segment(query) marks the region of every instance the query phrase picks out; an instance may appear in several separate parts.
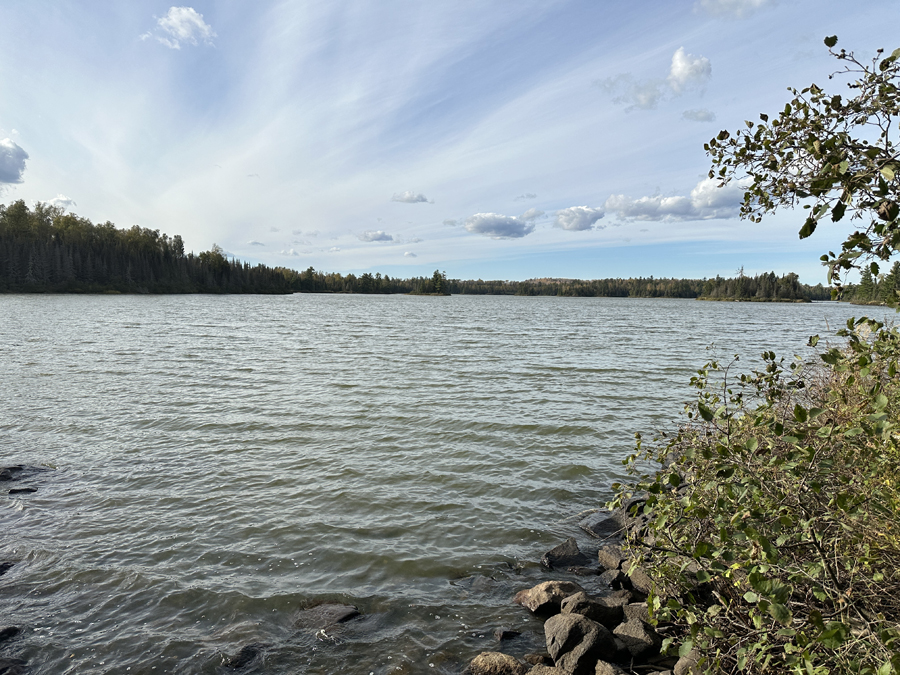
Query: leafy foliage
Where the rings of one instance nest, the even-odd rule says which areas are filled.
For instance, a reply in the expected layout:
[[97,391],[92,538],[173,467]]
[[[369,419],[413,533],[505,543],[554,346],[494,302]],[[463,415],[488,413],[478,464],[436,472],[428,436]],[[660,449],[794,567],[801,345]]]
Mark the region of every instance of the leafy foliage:
[[[734,377],[732,365],[710,360],[692,380],[699,396],[686,410],[688,422],[663,443],[645,450],[639,437],[637,453],[627,460],[636,482],[620,488],[615,504],[622,504],[635,491],[647,494],[642,510],[650,519],[646,532],[628,542],[653,578],[656,590],[649,600],[657,621],[674,623],[681,635],[676,641],[682,654],[697,647],[706,673],[855,673],[877,675],[900,673],[900,432],[895,422],[900,412],[900,335],[897,330],[863,318],[840,332],[848,346],[823,350],[820,365],[794,361],[788,367],[771,352],[763,353],[764,369]],[[650,461],[663,468],[649,473],[640,472]]]
[[723,184],[735,180],[750,180],[740,214],[756,222],[777,208],[801,205],[809,211],[799,232],[801,238],[809,237],[826,215],[836,222],[846,219],[861,221],[860,227],[846,238],[839,253],[830,252],[821,258],[828,269],[828,279],[839,291],[841,272],[866,265],[875,276],[880,272],[877,260],[887,261],[900,245],[900,158],[894,136],[900,103],[900,48],[884,58],[881,49],[871,62],[865,63],[856,58],[853,52],[833,51],[838,39],[832,36],[824,41],[831,54],[845,65],[836,75],[850,76],[851,98],[829,93],[814,83],[802,90],[790,89],[793,97],[774,118],[762,113],[759,122],[746,121],[746,127],[733,134],[723,130],[705,146],[713,162],[708,176],[722,178]]

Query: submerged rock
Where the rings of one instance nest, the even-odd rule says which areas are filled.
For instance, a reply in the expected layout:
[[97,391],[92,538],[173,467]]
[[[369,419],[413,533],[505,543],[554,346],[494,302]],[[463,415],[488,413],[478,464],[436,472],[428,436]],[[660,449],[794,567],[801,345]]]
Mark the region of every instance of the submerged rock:
[[300,611],[294,623],[295,627],[319,630],[338,624],[346,622],[360,615],[359,611],[355,606],[335,603],[324,603]]
[[11,562],[0,562],[0,576],[2,576],[12,568],[16,564]]
[[608,511],[604,510],[593,513],[585,518],[579,523],[579,527],[590,535],[597,538],[606,539],[621,537],[627,525],[627,520],[623,513],[618,511]]
[[266,645],[257,643],[253,643],[242,647],[238,654],[228,659],[224,664],[225,667],[236,670],[244,668],[256,662],[261,659]]
[[549,551],[541,558],[541,564],[551,569],[557,568],[585,566],[590,563],[590,559],[581,552],[574,538],[569,538],[564,543],[560,544]]
[[9,658],[0,658],[0,675],[25,675],[28,671],[27,662],[21,659]]
[[27,487],[23,488],[16,488],[8,490],[8,494],[11,495],[20,494],[33,493],[37,492],[37,488],[31,487]]
[[509,655],[498,652],[483,652],[474,658],[469,664],[465,672],[468,675],[525,675],[528,671],[526,666],[513,657]]
[[496,628],[493,634],[496,640],[501,641],[508,640],[512,639],[521,635],[520,631],[513,630],[505,628]]
[[17,636],[21,632],[21,628],[14,626],[10,626],[8,627],[0,628],[0,643],[4,642],[13,638]]

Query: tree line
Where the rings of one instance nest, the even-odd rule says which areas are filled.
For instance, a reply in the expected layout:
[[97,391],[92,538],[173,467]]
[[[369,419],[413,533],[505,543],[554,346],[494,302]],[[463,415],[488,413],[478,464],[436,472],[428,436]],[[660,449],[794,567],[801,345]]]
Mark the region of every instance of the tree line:
[[[524,281],[448,279],[445,272],[436,270],[432,276],[402,278],[367,272],[359,275],[315,270],[312,266],[302,271],[281,267],[272,268],[229,259],[219,245],[198,254],[185,252],[183,238],[136,226],[123,230],[108,222],[97,224],[57,207],[38,203],[31,209],[21,199],[7,206],[0,205],[0,292],[247,293],[290,293],[295,292],[446,295],[453,294],[582,297],[701,298],[741,300],[830,300],[829,289],[801,284],[794,273],[776,277],[775,272],[749,277],[704,279],[644,278],[582,280],[545,278]],[[894,283],[880,280],[882,289]]]

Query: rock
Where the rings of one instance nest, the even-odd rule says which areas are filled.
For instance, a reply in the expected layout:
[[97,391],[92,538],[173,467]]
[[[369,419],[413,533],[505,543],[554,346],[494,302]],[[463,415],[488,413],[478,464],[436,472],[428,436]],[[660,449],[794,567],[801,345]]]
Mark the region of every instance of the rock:
[[602,510],[591,514],[578,523],[580,527],[591,536],[602,539],[606,539],[620,537],[624,534],[624,530],[626,525],[626,519],[621,511],[610,511]]
[[0,562],[0,576],[2,576],[12,568],[16,564],[11,562]]
[[622,640],[632,657],[638,660],[647,658],[656,654],[661,646],[662,640],[658,633],[652,627],[640,620],[631,620],[621,624],[614,629],[613,633]]
[[528,671],[525,665],[521,663],[513,657],[499,652],[483,652],[474,658],[469,664],[465,672],[469,675],[525,675]]
[[11,495],[29,493],[33,493],[37,492],[37,488],[29,487],[23,488],[16,488],[8,490],[8,494]]
[[562,600],[569,596],[584,590],[581,586],[573,582],[565,581],[548,581],[537,585],[532,588],[521,591],[514,596],[514,602],[523,606],[536,614],[543,615],[550,615],[559,613]]
[[597,663],[595,671],[595,675],[626,675],[626,672],[616,665],[602,660]]
[[13,638],[21,632],[21,628],[14,626],[10,626],[8,627],[0,628],[0,643],[4,642]]
[[541,558],[541,564],[551,569],[573,566],[584,566],[590,562],[589,558],[581,552],[574,538],[569,538],[564,543],[560,544],[549,551]]
[[568,597],[561,602],[561,614],[579,614],[598,623],[611,630],[623,620],[623,610],[621,605],[610,605],[600,602],[581,592]]
[[615,569],[605,571],[599,575],[600,582],[611,589],[620,590],[630,585],[628,578],[621,570]]
[[228,668],[237,670],[244,668],[255,662],[262,657],[264,649],[267,645],[257,643],[253,643],[242,647],[238,654],[228,659],[223,665]]
[[521,635],[521,632],[504,628],[496,628],[493,634],[496,640],[501,641],[508,640],[512,639]]
[[616,650],[612,634],[603,626],[579,614],[560,614],[549,618],[544,627],[547,648],[557,667],[562,669],[571,675],[592,675],[598,660],[607,659],[614,655]]
[[700,653],[694,649],[678,660],[673,669],[673,675],[699,675],[703,671],[699,666]]
[[10,658],[0,658],[0,675],[25,675],[28,670],[26,661],[20,659]]
[[524,656],[525,662],[531,665],[544,665],[551,666],[553,665],[553,661],[549,654],[541,654],[529,653]]
[[623,606],[622,608],[624,613],[625,621],[636,620],[642,621],[646,623],[650,623],[649,609],[646,602],[639,603],[631,603]]
[[529,675],[568,675],[565,671],[555,667],[543,665],[538,665],[528,671]]
[[628,574],[628,578],[633,589],[646,596],[650,594],[653,588],[654,583],[650,577],[642,567],[634,567]]
[[299,628],[316,629],[324,629],[339,623],[343,623],[360,615],[359,610],[355,606],[333,603],[324,603],[300,611],[295,620],[294,625]]
[[617,606],[621,607],[632,602],[633,598],[631,591],[624,590],[618,590],[595,597],[596,601],[609,606]]
[[620,569],[622,565],[628,558],[619,546],[612,544],[608,544],[600,547],[598,551],[598,563],[606,570],[615,570]]
[[573,574],[579,576],[596,576],[598,573],[598,569],[596,568],[581,566],[574,566],[572,567],[568,567],[565,571],[570,574]]

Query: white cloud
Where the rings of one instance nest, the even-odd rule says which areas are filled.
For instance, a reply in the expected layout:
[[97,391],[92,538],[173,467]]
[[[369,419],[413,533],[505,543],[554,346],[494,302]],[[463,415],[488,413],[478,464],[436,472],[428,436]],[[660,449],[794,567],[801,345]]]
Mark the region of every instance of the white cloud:
[[445,219],[442,224],[446,226],[453,227],[457,226],[461,223],[459,221],[452,219]]
[[265,246],[265,244],[261,242],[255,240],[251,240],[247,242],[248,245],[257,246]]
[[537,194],[533,193],[526,193],[515,198],[515,201],[523,201],[532,200],[537,198]]
[[13,141],[9,138],[0,140],[0,183],[14,184],[23,182],[22,175],[26,167],[25,163],[29,158],[28,153]]
[[423,241],[421,238],[416,237],[409,240],[409,243],[419,243]]
[[203,20],[203,16],[190,7],[176,7],[172,6],[164,17],[157,19],[157,33],[155,34],[151,31],[141,36],[142,40],[153,37],[162,44],[172,49],[180,49],[183,43],[196,45],[202,42],[212,46],[212,38],[217,37],[212,27]]
[[526,221],[531,221],[536,220],[540,218],[545,215],[544,211],[540,210],[536,208],[531,208],[521,215],[519,219]]
[[414,258],[418,256],[413,252],[408,251],[406,251],[408,252],[404,252],[404,256]]
[[678,196],[664,197],[660,195],[648,196],[635,199],[621,195],[611,195],[605,203],[606,210],[616,213],[619,219],[629,221],[678,221],[724,219],[737,217],[747,183],[746,181],[736,181],[722,188],[718,187],[719,180],[705,178],[694,187],[689,196]]
[[297,256],[299,255],[297,251],[292,248],[288,250],[283,250],[279,252],[282,255],[293,256]]
[[427,197],[423,194],[410,191],[405,191],[401,193],[395,193],[392,197],[391,201],[406,203],[428,203],[429,201]]
[[464,227],[468,232],[480,234],[496,239],[504,239],[521,238],[534,231],[534,224],[515,217],[492,213],[478,213],[466,219]]
[[777,0],[697,0],[694,7],[695,11],[706,13],[715,16],[730,18],[745,18],[762,9],[776,5]]
[[383,231],[379,230],[377,231],[366,231],[358,235],[358,237],[361,241],[370,242],[393,241],[393,237]]
[[699,122],[710,122],[715,121],[716,117],[712,111],[705,109],[691,109],[683,112],[682,117],[687,120]]
[[594,229],[601,229],[604,227],[595,225],[597,221],[604,217],[605,213],[603,209],[587,207],[588,206],[575,206],[557,211],[556,218],[555,227],[570,231],[582,231]]
[[57,206],[63,208],[64,210],[68,210],[77,205],[75,201],[62,194],[58,194],[55,198],[49,200],[45,203],[51,206]]
[[341,250],[340,248],[335,246],[328,249],[328,252],[340,252]]
[[667,81],[674,94],[680,94],[689,87],[709,80],[711,76],[711,64],[708,58],[694,56],[685,52],[684,48],[680,47],[673,55],[669,74]]

